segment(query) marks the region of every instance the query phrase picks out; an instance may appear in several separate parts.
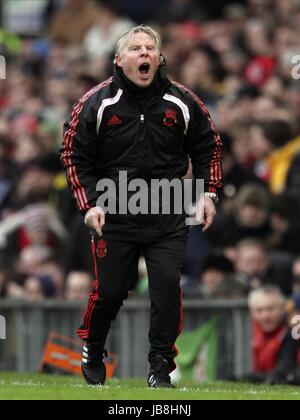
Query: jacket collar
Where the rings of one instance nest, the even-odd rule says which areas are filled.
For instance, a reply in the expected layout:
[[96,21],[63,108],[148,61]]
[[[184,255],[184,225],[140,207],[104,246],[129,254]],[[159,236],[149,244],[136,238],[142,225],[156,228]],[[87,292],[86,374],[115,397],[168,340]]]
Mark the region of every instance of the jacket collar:
[[126,77],[123,71],[119,66],[115,66],[113,79],[117,86],[117,87],[121,88],[124,92],[131,96],[138,98],[148,98],[158,94],[160,95],[164,95],[172,85],[171,81],[168,78],[163,68],[160,66],[152,83],[149,87],[145,88],[140,88]]

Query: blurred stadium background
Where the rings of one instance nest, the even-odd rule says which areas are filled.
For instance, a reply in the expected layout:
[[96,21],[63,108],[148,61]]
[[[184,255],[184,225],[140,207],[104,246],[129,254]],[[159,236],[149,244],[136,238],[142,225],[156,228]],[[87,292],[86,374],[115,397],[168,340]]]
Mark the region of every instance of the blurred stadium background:
[[[196,330],[217,319],[214,373],[200,372],[193,378],[204,379],[208,376],[227,379],[247,373],[251,368],[251,323],[246,299],[250,290],[265,284],[274,284],[296,303],[300,287],[300,76],[293,59],[300,56],[300,2],[296,0],[247,0],[241,1],[211,0],[154,0],[150,2],[135,0],[90,1],[86,0],[0,0],[0,54],[6,58],[6,79],[0,81],[0,312],[7,319],[7,341],[0,341],[0,370],[36,371],[49,333],[54,332],[73,337],[89,293],[92,277],[88,233],[70,197],[57,153],[62,140],[62,125],[73,103],[88,90],[111,74],[114,46],[119,37],[136,23],[150,23],[162,34],[168,74],[194,91],[207,105],[222,135],[224,146],[224,191],[216,223],[208,235],[203,235],[199,227],[192,227],[185,263],[182,284],[185,301],[185,331]],[[108,348],[120,357],[117,375],[121,377],[143,376],[146,372],[148,312],[147,275],[144,262],[141,258],[140,281],[112,331]]]

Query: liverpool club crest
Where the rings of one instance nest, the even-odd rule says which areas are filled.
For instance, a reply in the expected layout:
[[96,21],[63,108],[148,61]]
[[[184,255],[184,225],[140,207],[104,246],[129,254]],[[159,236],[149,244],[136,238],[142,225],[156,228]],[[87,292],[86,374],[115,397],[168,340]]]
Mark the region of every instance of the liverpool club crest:
[[96,254],[98,258],[105,258],[107,255],[107,241],[103,240],[100,240],[98,243],[97,247]]

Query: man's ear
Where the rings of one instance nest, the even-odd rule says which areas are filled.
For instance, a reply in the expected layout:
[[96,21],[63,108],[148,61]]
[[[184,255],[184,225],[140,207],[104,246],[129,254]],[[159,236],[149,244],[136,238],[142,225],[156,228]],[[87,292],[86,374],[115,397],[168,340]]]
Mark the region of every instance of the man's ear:
[[120,55],[116,55],[115,58],[115,64],[119,67],[123,67],[122,62]]
[[160,64],[161,67],[165,67],[166,65],[166,60],[164,56],[162,55],[164,54],[160,54],[159,60]]

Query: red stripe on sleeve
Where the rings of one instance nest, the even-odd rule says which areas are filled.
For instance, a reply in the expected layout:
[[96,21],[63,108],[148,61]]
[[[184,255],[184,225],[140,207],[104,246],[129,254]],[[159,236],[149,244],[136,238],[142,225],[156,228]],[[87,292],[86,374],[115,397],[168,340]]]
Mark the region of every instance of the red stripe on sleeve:
[[79,100],[78,104],[74,108],[71,115],[71,121],[69,126],[69,130],[65,133],[64,140],[64,146],[62,156],[62,160],[67,171],[67,177],[72,190],[77,201],[78,206],[81,211],[90,209],[90,207],[86,194],[84,187],[81,184],[78,176],[77,169],[72,160],[73,148],[73,144],[76,133],[76,130],[79,123],[79,118],[85,104],[92,95],[101,90],[107,86],[112,82],[112,77],[110,79],[97,86],[91,90]]
[[215,149],[213,157],[210,164],[210,192],[217,192],[217,188],[222,188],[222,178],[221,155],[221,151],[222,141],[215,125],[208,110],[205,105],[196,94],[184,86],[176,82],[172,82],[174,85],[183,89],[191,95],[197,103],[202,111],[204,112],[207,117],[214,135],[215,145]]

